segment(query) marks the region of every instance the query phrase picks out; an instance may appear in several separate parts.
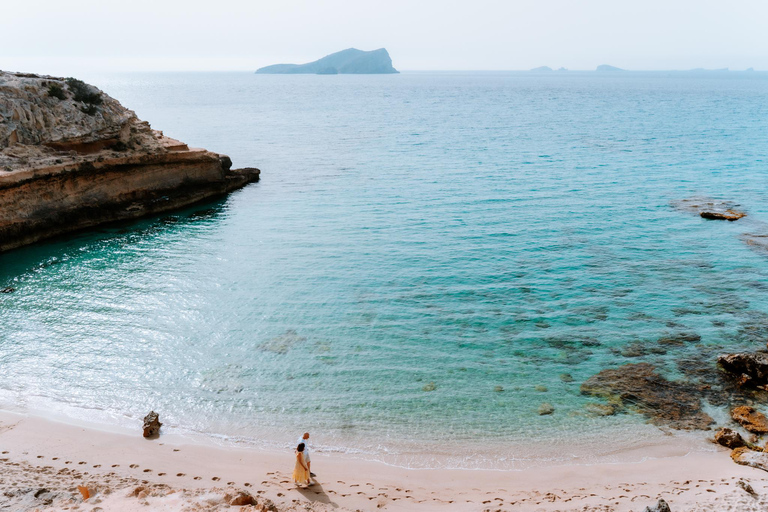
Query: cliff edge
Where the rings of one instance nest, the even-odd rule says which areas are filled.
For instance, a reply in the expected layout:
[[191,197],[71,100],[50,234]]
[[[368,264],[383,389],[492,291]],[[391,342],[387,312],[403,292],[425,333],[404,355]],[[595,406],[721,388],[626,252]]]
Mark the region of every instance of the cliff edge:
[[261,68],[256,71],[257,74],[385,74],[400,73],[392,66],[392,61],[386,49],[382,48],[371,51],[364,51],[353,48],[349,48],[326,56],[316,61],[304,64],[277,64]]
[[204,150],[192,148],[155,130],[118,102],[95,87],[75,79],[0,71],[0,252],[32,243],[50,237],[110,222],[136,218],[182,207],[226,193],[258,180],[260,171],[253,168],[232,170],[229,157]]

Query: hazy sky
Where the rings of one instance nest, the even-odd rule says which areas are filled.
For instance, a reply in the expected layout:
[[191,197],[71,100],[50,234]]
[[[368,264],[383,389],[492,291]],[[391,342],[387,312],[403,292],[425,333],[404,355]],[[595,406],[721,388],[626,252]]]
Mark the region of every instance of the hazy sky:
[[236,0],[32,0],[2,3],[3,46],[0,50],[0,69],[59,74],[104,70],[252,70],[276,62],[306,62],[348,47],[364,49],[387,48],[398,70],[472,70],[527,69],[543,65],[588,70],[605,63],[629,69],[747,68],[768,69],[768,0],[494,0],[372,0],[368,1]]

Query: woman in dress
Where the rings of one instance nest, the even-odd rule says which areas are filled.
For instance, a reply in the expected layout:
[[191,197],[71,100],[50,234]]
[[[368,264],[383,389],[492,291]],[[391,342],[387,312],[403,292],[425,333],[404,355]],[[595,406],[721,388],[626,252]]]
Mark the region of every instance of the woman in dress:
[[297,447],[295,452],[296,456],[296,461],[293,473],[293,481],[298,485],[302,484],[309,485],[310,483],[310,474],[304,453],[305,447],[305,443],[300,443]]

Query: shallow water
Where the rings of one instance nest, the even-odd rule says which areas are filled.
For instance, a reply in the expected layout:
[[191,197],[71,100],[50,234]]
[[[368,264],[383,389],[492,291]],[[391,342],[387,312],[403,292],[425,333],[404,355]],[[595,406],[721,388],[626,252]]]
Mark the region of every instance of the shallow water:
[[[631,362],[650,361],[670,378],[679,378],[676,361],[712,345],[723,349],[762,348],[768,335],[768,258],[739,239],[743,233],[768,232],[765,182],[768,166],[768,74],[572,73],[543,76],[525,73],[406,73],[394,76],[276,76],[242,73],[84,76],[170,136],[231,156],[237,166],[260,166],[263,180],[221,201],[145,221],[98,230],[0,255],[0,287],[13,286],[16,292],[0,295],[0,406],[57,411],[75,417],[131,426],[150,409],[158,410],[169,428],[285,447],[307,429],[320,447],[411,466],[514,467],[522,458],[568,460],[577,453],[611,453],[618,446],[640,446],[660,435],[637,414],[590,418],[583,406],[597,400],[579,395],[580,382],[602,369]],[[670,203],[693,195],[736,201],[750,216],[735,223],[708,221],[673,208]],[[658,337],[681,332],[699,333],[702,341],[655,351]],[[541,402],[554,404],[554,415],[538,416]]]

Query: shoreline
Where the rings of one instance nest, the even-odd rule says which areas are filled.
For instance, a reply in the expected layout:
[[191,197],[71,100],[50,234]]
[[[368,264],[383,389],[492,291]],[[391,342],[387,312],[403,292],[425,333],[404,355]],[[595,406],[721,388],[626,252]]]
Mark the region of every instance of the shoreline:
[[[593,510],[638,511],[664,497],[673,510],[748,510],[768,506],[768,473],[732,463],[726,449],[647,459],[643,462],[557,465],[521,470],[435,469],[404,469],[381,463],[322,453],[313,453],[313,471],[318,474],[318,483],[307,489],[296,489],[290,482],[292,453],[248,447],[225,447],[191,442],[182,436],[162,435],[156,440],[144,440],[138,427],[134,435],[86,428],[27,414],[0,411],[0,502],[14,500],[12,510],[33,510],[41,507],[29,492],[43,488],[81,510],[180,510],[190,504],[201,507],[194,510],[217,510],[229,507],[224,498],[246,490],[262,504],[273,503],[277,510]],[[735,484],[742,478],[759,494],[755,499]],[[77,484],[93,489],[93,496],[84,503],[77,490]],[[147,491],[143,497],[133,495],[138,486]],[[14,499],[7,494],[26,490],[30,491]]]
[[[551,440],[536,439],[510,442],[491,438],[468,441],[439,451],[430,446],[416,443],[421,449],[416,451],[401,440],[391,440],[389,445],[380,446],[378,451],[367,451],[359,446],[351,447],[342,440],[337,444],[323,444],[324,437],[320,431],[313,429],[313,453],[346,460],[379,464],[401,470],[426,471],[441,470],[517,472],[556,466],[585,466],[619,464],[635,464],[650,460],[717,451],[719,447],[710,441],[715,431],[686,431],[663,428],[646,423],[636,423],[631,431],[616,431],[607,426],[598,431],[586,432],[577,439],[553,435]],[[161,415],[163,440],[170,444],[186,444],[225,449],[239,449],[272,452],[290,452],[293,448],[291,436],[279,436],[275,428],[252,436],[200,431],[171,424]],[[111,434],[134,437],[141,424],[141,419],[124,416],[101,415],[91,420],[82,417],[89,411],[81,409],[51,411],[38,408],[23,408],[0,402],[0,420],[3,414],[20,415],[42,421]],[[489,458],[489,446],[503,446],[505,456],[510,451],[516,455],[512,460],[496,452],[497,458]],[[117,420],[108,422],[108,416]],[[461,449],[461,456],[454,452]],[[67,414],[75,411],[81,414]]]

